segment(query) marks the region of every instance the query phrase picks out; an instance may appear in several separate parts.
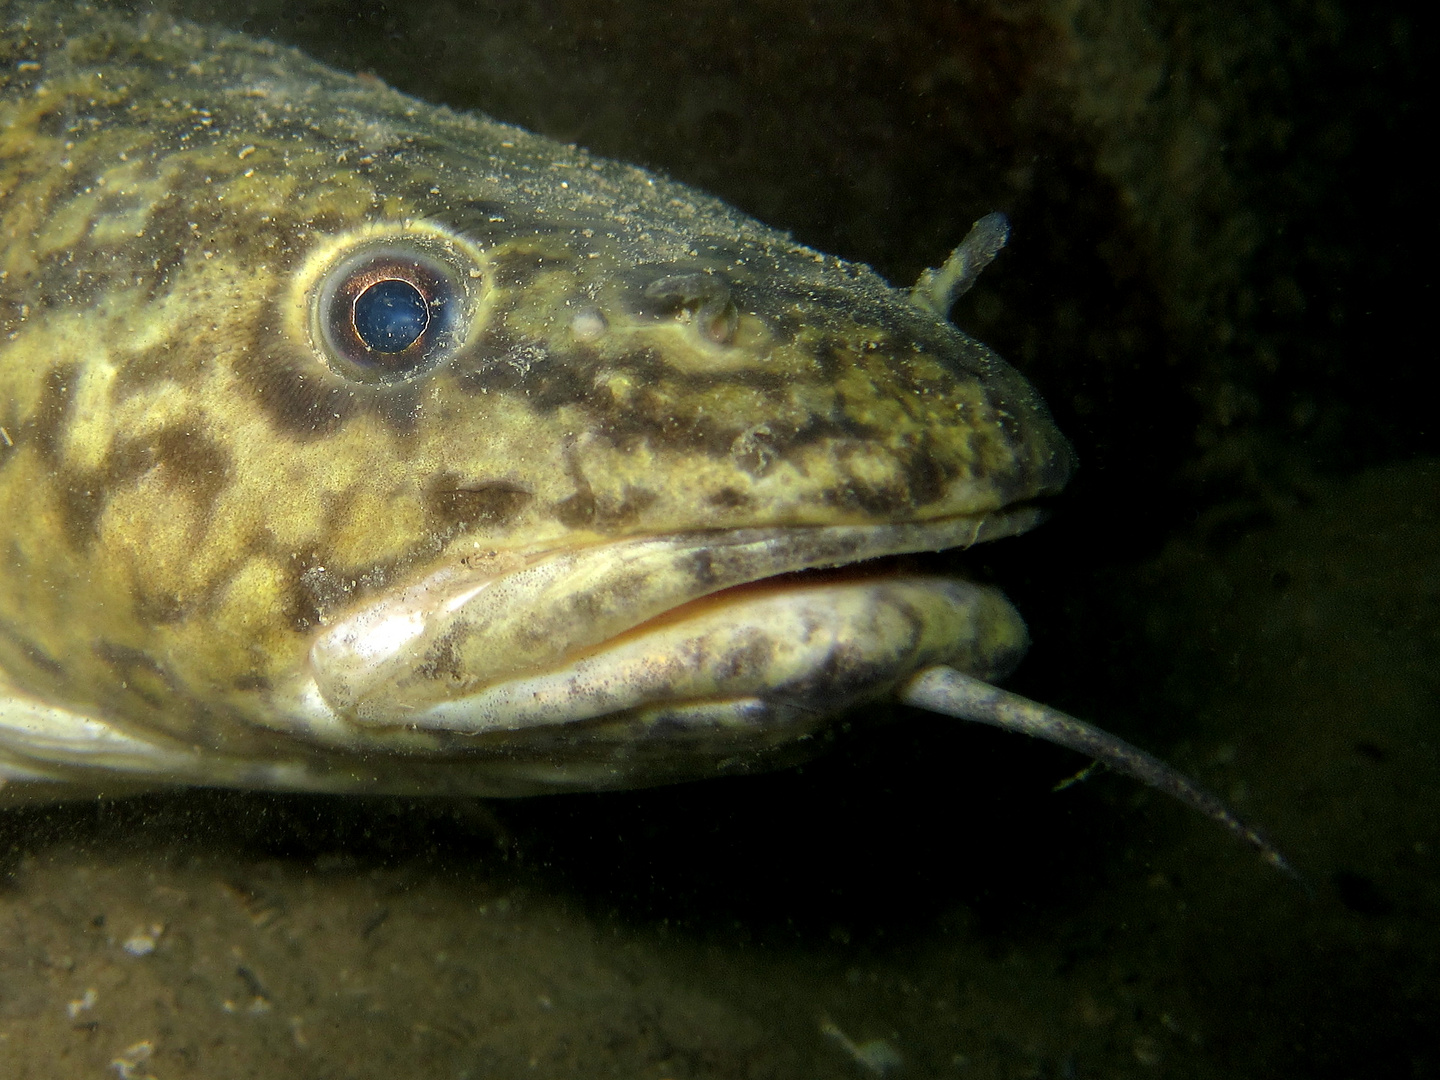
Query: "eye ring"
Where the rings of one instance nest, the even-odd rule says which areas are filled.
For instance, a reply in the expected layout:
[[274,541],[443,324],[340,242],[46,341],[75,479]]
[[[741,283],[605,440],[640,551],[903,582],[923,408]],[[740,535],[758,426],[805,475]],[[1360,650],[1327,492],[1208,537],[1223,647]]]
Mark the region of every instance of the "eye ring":
[[372,238],[327,265],[311,298],[311,338],[323,362],[335,373],[356,383],[389,384],[410,380],[428,371],[453,354],[465,338],[476,311],[480,274],[465,255],[439,238],[419,235]]

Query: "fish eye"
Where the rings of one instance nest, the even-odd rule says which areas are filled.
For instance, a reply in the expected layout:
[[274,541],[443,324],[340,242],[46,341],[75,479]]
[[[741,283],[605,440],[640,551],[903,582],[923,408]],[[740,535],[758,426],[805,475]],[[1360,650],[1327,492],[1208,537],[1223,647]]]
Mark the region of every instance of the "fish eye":
[[400,236],[393,240],[377,239],[361,245],[327,266],[312,297],[312,338],[323,361],[333,372],[353,381],[384,384],[408,380],[432,368],[454,352],[463,339],[475,305],[475,271],[466,274],[460,251],[424,236]]
[[392,278],[375,282],[354,298],[352,316],[354,329],[364,344],[372,351],[384,353],[399,353],[410,347],[424,334],[430,319],[429,307],[418,289],[408,281]]

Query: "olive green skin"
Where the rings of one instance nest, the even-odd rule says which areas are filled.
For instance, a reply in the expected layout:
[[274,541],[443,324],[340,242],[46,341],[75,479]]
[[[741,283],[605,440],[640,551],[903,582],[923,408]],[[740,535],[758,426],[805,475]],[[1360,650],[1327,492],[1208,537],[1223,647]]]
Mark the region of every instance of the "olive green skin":
[[[412,779],[388,785],[369,752],[392,742],[412,755],[441,747],[407,733],[371,733],[347,749],[295,748],[286,695],[324,627],[385,592],[467,559],[517,567],[539,554],[704,531],[934,525],[918,544],[937,548],[979,537],[986,517],[1059,490],[1073,466],[1070,451],[1030,386],[1007,364],[862,266],[820,254],[695,190],[480,117],[433,107],[266,42],[169,21],[128,19],[62,4],[6,5],[0,70],[0,697],[72,713],[176,751],[239,763],[298,755],[359,775],[356,787],[422,787],[423,760],[395,766]],[[365,245],[432,251],[456,273],[457,338],[436,364],[386,377],[346,363],[317,328],[316,297],[337,264]],[[1023,631],[1007,624],[984,649],[1013,652]],[[242,769],[215,767],[216,782],[247,783]],[[490,663],[522,671],[530,658],[506,653]],[[535,640],[558,629],[533,612]]]

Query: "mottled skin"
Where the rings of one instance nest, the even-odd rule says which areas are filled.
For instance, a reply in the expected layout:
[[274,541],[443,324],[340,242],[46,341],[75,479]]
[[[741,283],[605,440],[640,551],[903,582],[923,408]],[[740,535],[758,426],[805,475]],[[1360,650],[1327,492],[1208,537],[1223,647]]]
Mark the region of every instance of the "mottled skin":
[[[653,611],[753,578],[876,555],[953,546],[1027,527],[1034,517],[1006,510],[1059,489],[1071,468],[1070,452],[1028,384],[996,357],[863,267],[822,255],[694,190],[482,118],[437,109],[265,42],[165,21],[135,22],[62,5],[4,6],[0,61],[0,710],[38,702],[212,765],[157,765],[148,778],[316,787],[507,790],[504,784],[426,779],[477,754],[566,758],[574,733],[449,737],[366,716],[340,686],[330,735],[290,715],[317,634],[369,602],[449,568],[500,575],[555,555],[688,534],[684,555],[528,606],[502,649],[465,626],[432,643],[410,681],[433,680],[426,702],[576,656],[653,613],[603,620],[665,574]],[[324,277],[357,244],[414,241],[442,252],[462,276],[463,341],[433,369],[390,383],[358,382],[327,364],[310,315]],[[980,674],[1005,666],[1024,632],[997,595],[967,646]],[[961,618],[917,602],[915,668],[943,656]],[[88,778],[84,765],[12,747],[12,773]],[[896,674],[867,685],[861,668],[837,679],[828,709],[889,689]],[[303,760],[304,782],[245,772],[242,762]],[[609,781],[646,782],[706,771],[725,754],[703,760]],[[606,753],[623,746],[629,717],[610,724]],[[764,539],[762,558],[734,538]]]

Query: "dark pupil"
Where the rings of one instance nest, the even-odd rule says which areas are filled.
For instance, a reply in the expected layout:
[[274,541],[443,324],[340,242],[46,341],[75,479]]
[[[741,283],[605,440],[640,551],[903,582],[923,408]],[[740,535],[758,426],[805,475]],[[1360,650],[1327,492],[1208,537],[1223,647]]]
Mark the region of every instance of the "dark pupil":
[[401,352],[414,343],[424,332],[430,318],[424,298],[414,286],[404,280],[386,279],[371,285],[354,300],[353,311],[355,331],[367,347],[375,351],[389,353]]

